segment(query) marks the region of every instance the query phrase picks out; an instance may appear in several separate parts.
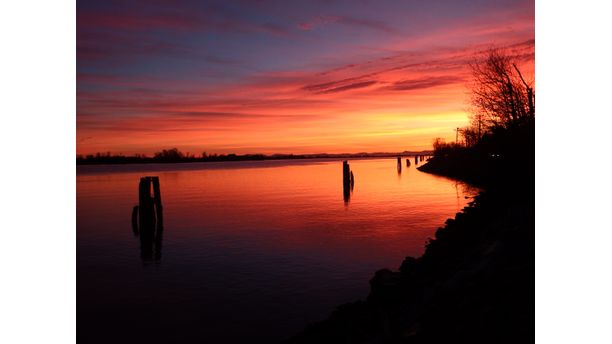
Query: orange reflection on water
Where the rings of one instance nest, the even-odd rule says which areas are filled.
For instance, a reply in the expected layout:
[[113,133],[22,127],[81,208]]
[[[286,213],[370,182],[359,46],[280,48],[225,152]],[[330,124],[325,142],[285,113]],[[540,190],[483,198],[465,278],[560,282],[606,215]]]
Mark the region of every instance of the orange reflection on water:
[[301,250],[323,255],[342,249],[347,256],[366,258],[372,248],[389,258],[386,262],[398,264],[404,255],[417,255],[421,253],[426,239],[448,218],[461,209],[477,190],[447,179],[426,174],[415,169],[414,161],[410,167],[403,166],[401,173],[397,172],[395,159],[350,160],[350,166],[355,175],[355,187],[348,202],[343,201],[341,161],[238,162],[234,163],[198,164],[190,166],[177,166],[161,165],[146,167],[151,171],[97,174],[83,173],[78,176],[78,210],[79,226],[88,224],[91,219],[99,219],[101,214],[109,214],[108,222],[116,222],[117,226],[104,226],[105,234],[124,236],[125,214],[137,201],[137,179],[142,175],[159,175],[162,188],[166,226],[169,237],[188,238],[219,236],[228,238],[248,237],[252,245],[270,250]]
[[[190,336],[240,342],[243,334],[233,331],[237,327],[254,337],[283,339],[300,330],[310,322],[323,319],[338,305],[365,297],[369,289],[368,282],[375,270],[382,268],[397,269],[405,255],[421,255],[426,240],[445,220],[463,207],[476,190],[450,180],[421,173],[414,166],[404,167],[399,175],[395,159],[350,160],[350,167],[355,177],[355,185],[347,203],[343,198],[342,161],[263,161],[257,162],[114,166],[79,166],[77,173],[77,291],[79,314],[95,323],[101,318],[119,333],[138,338],[141,330],[176,323],[187,329]],[[139,240],[133,236],[131,225],[132,207],[138,203],[138,178],[147,175],[159,175],[164,214],[163,255],[153,264],[141,262]]]

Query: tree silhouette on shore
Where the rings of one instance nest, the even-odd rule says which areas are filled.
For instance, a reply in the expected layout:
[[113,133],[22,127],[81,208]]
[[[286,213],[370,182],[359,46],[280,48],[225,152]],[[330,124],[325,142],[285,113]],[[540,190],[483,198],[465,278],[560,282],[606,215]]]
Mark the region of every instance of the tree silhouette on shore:
[[498,48],[489,49],[485,58],[481,60],[476,60],[469,64],[472,75],[472,81],[469,86],[471,95],[470,101],[473,113],[472,120],[472,130],[476,129],[485,130],[497,127],[507,128],[531,121],[535,116],[535,97],[533,87],[533,82],[527,82],[517,66],[517,60],[506,51]]

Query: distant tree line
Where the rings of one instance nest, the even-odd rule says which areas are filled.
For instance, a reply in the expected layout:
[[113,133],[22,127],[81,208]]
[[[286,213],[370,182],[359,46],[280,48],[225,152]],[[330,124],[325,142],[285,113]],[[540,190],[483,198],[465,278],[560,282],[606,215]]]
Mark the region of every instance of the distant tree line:
[[[140,163],[171,163],[194,162],[217,161],[232,161],[261,160],[274,157],[258,154],[246,154],[242,155],[230,154],[213,154],[209,155],[204,152],[201,155],[197,156],[188,152],[184,153],[176,148],[162,150],[154,153],[153,157],[142,154],[137,154],[130,156],[126,156],[121,154],[113,155],[109,152],[105,153],[99,153],[87,155],[77,155],[76,160],[77,164],[117,164]],[[281,159],[281,155],[275,155],[274,158]],[[283,158],[291,157],[289,156],[282,155]]]
[[399,155],[418,155],[431,154],[431,151],[410,152],[406,151],[398,153],[396,152],[362,153],[351,153],[329,154],[325,153],[317,154],[274,154],[270,155],[258,154],[246,154],[240,155],[232,153],[228,154],[209,154],[202,152],[198,157],[188,152],[184,153],[175,147],[170,149],[164,149],[149,156],[142,154],[136,154],[131,156],[127,156],[120,154],[114,155],[109,152],[86,155],[77,155],[76,160],[77,165],[98,164],[122,164],[145,163],[172,163],[195,162],[239,161],[268,160],[293,159],[336,158],[356,158],[379,157],[395,157]]

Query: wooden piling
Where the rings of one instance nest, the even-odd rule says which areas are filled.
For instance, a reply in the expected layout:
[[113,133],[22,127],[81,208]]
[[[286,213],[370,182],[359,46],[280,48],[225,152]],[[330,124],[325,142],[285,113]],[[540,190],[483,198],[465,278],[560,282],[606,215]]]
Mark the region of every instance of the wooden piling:
[[[159,179],[157,176],[140,177],[139,188],[139,204],[133,208],[132,215],[132,223],[134,234],[140,237],[141,257],[143,261],[148,261],[154,259],[157,261],[161,259],[161,246],[163,226],[163,212]],[[153,197],[151,194],[151,185],[153,185]]]
[[344,200],[346,203],[350,199],[351,181],[351,174],[350,167],[348,163],[349,162],[345,160],[344,162],[343,160],[343,190]]
[[159,181],[159,177],[156,176],[151,178],[153,186],[153,194],[154,194],[153,198],[155,206],[156,216],[157,223],[161,223],[163,220],[163,212],[162,205],[160,188]]
[[343,183],[348,185],[349,183],[350,185],[350,165],[349,167],[348,161],[343,161]]
[[408,157],[406,160],[406,166],[409,167],[411,165],[410,160]]
[[154,205],[151,196],[151,177],[143,177],[140,179],[139,190],[139,205],[138,209],[139,217],[139,226],[142,232],[142,228],[147,228],[153,226],[155,223]]

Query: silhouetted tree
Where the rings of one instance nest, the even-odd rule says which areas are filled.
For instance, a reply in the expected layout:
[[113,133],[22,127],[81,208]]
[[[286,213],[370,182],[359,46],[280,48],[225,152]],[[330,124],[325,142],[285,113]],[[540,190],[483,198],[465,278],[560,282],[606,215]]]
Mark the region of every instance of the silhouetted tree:
[[450,143],[446,143],[444,139],[440,138],[437,138],[433,140],[434,156],[444,156],[450,154],[459,149],[461,149],[461,146],[455,142]]
[[473,147],[479,142],[480,136],[478,129],[476,126],[469,126],[464,128],[463,128],[459,131],[463,139],[465,147]]
[[156,152],[154,156],[155,159],[171,161],[177,161],[182,159],[184,155],[176,148],[171,148],[173,149],[165,150],[165,149],[160,152]]
[[530,121],[535,115],[533,85],[525,80],[517,66],[515,58],[500,49],[490,49],[485,59],[470,64],[473,77],[473,81],[470,86],[471,90],[471,102],[474,112],[472,120],[474,129],[483,132],[494,127],[502,127],[507,128]]
[[433,146],[434,152],[438,152],[446,146],[445,140],[442,138],[435,138],[433,142]]

